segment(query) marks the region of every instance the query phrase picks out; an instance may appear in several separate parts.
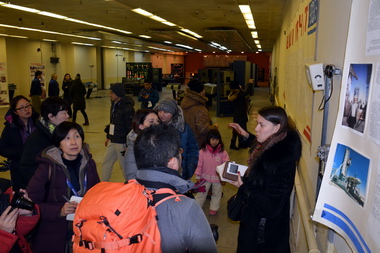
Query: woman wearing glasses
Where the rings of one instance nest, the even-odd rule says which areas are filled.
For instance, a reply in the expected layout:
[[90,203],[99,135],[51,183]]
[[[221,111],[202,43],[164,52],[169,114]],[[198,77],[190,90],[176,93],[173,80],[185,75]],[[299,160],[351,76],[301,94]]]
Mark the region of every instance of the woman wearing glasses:
[[22,181],[20,172],[19,171],[19,163],[23,150],[24,144],[29,135],[35,130],[35,122],[39,115],[32,110],[32,106],[30,102],[26,97],[20,95],[13,98],[11,102],[9,111],[5,116],[5,126],[0,139],[0,155],[7,158],[10,163],[11,180],[15,191],[19,190]]

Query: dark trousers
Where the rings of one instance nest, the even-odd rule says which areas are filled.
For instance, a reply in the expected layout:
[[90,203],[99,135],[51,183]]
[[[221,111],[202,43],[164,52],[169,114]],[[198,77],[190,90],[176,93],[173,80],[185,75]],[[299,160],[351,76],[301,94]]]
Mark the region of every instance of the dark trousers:
[[[233,130],[232,133],[231,145],[235,145],[236,141],[238,137],[239,136],[237,132]],[[234,122],[236,123],[240,123],[239,124],[246,132],[247,130],[247,125],[246,121],[245,123],[239,122],[241,123],[237,122]]]
[[[80,109],[81,112],[85,120],[85,123],[88,123],[88,117],[85,111],[85,109]],[[78,110],[79,109],[74,109],[73,114],[73,122],[76,122],[76,118]]]

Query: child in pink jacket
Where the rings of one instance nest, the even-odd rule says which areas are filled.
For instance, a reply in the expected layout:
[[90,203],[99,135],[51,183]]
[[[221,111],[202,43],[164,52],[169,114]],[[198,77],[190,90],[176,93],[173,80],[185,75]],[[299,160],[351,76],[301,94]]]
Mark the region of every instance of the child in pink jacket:
[[222,194],[222,187],[220,179],[216,171],[216,167],[220,165],[229,160],[229,155],[224,149],[224,145],[222,141],[221,136],[218,130],[212,128],[209,132],[205,141],[202,146],[201,150],[199,152],[198,166],[195,172],[197,183],[201,180],[205,180],[206,191],[197,193],[195,197],[198,204],[202,207],[204,203],[208,192],[211,186],[212,188],[212,193],[210,205],[210,209],[209,214],[214,216],[220,208],[220,202]]

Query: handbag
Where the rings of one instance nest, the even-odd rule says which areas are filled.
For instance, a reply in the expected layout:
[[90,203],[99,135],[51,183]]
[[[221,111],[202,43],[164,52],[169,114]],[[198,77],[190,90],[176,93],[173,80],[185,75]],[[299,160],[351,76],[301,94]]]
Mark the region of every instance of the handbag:
[[227,210],[228,218],[234,221],[240,221],[241,219],[242,212],[244,205],[242,197],[237,194],[234,194],[227,202]]

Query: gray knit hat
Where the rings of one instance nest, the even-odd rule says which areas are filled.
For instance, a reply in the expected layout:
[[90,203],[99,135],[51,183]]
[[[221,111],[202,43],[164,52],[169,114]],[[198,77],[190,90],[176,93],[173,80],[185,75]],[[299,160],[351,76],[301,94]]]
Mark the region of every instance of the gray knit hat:
[[112,85],[111,84],[110,90],[112,90],[112,91],[116,96],[121,97],[125,96],[125,88],[123,83],[116,83]]
[[178,112],[178,107],[177,103],[174,99],[170,98],[165,98],[158,102],[156,109],[158,111],[163,111],[167,113],[170,113],[174,115]]

